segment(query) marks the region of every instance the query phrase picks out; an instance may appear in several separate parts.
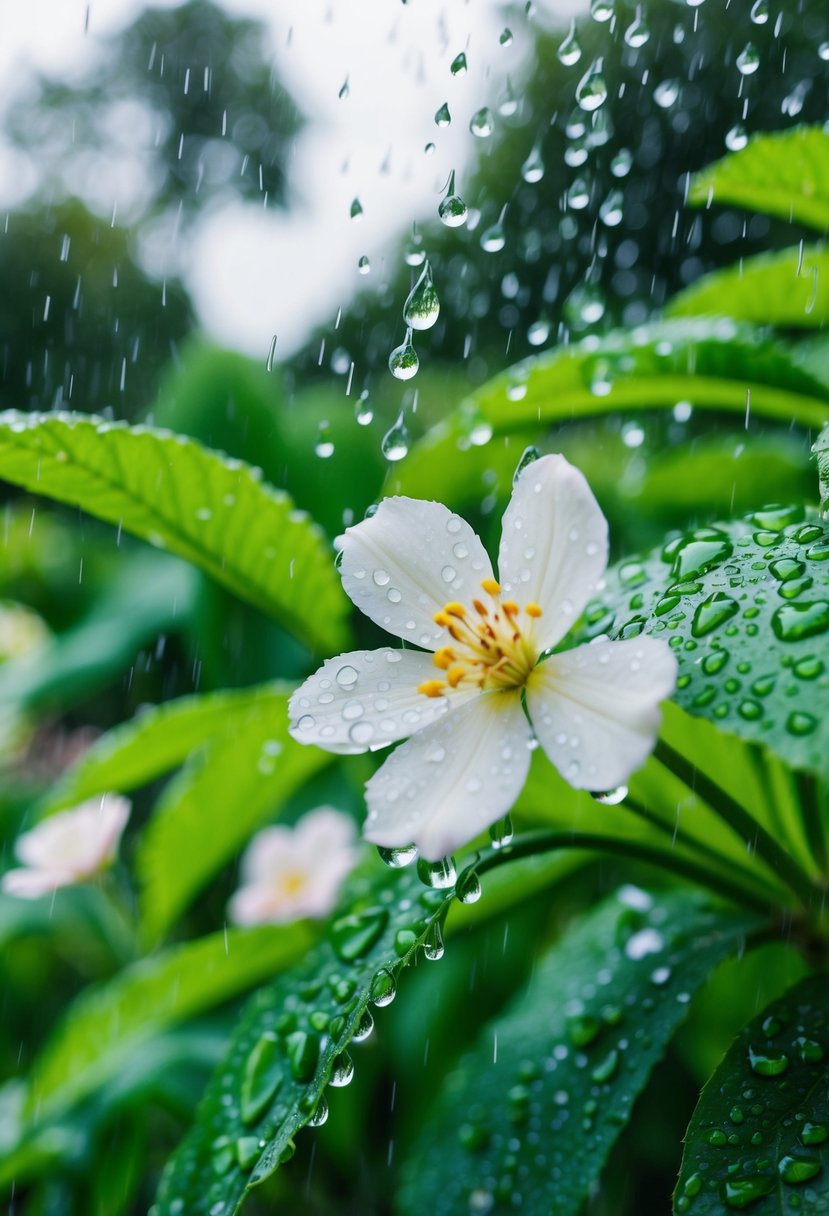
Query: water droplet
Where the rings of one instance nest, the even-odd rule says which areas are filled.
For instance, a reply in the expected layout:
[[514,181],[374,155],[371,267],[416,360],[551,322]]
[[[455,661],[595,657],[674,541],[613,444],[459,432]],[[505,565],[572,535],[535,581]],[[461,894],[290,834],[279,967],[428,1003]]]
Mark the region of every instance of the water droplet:
[[474,866],[470,865],[462,871],[457,880],[455,890],[456,898],[463,904],[468,905],[476,903],[480,899],[482,891],[480,880]]
[[333,1060],[331,1076],[329,1082],[332,1087],[338,1088],[342,1088],[348,1085],[352,1080],[354,1073],[354,1064],[348,1052],[344,1051]]
[[591,795],[595,801],[601,804],[614,806],[623,802],[628,795],[628,787],[625,785],[620,785],[614,789],[600,792],[592,792]]
[[499,44],[502,46],[507,47],[511,45],[513,41],[513,35],[511,31],[508,27],[505,27],[499,36]]
[[501,222],[496,222],[485,229],[482,233],[480,239],[480,246],[485,252],[492,253],[499,252],[506,246],[506,234]]
[[793,735],[800,737],[810,734],[815,730],[818,724],[817,720],[813,715],[803,712],[796,712],[790,713],[786,720],[786,729]]
[[439,205],[438,212],[439,217],[444,224],[449,227],[457,227],[462,225],[466,222],[468,214],[467,206],[461,197],[455,193],[455,173],[453,169],[450,174],[447,186],[446,195]]
[[804,1036],[798,1036],[795,1041],[801,1060],[806,1063],[818,1063],[824,1059],[824,1050],[820,1043],[814,1040]]
[[330,937],[335,951],[342,960],[350,962],[362,957],[376,944],[385,929],[388,919],[387,909],[376,907],[345,916],[333,922],[330,929]]
[[580,60],[582,53],[581,46],[576,36],[575,21],[572,21],[569,32],[558,48],[556,53],[559,60],[564,66],[571,66],[575,64]]
[[283,1058],[281,1048],[276,1035],[272,1033],[266,1033],[257,1043],[251,1052],[246,1062],[243,1074],[240,1096],[240,1116],[243,1123],[250,1124],[256,1121],[270,1104],[279,1089],[283,1079]]
[[730,128],[725,137],[725,145],[731,151],[738,151],[747,145],[748,139],[746,128],[741,123],[737,123]]
[[769,16],[769,7],[768,0],[755,0],[750,11],[750,18],[753,23],[760,25],[767,23]]
[[475,112],[470,119],[469,128],[471,133],[478,138],[488,138],[493,134],[495,127],[495,121],[493,113],[488,107],[484,106]]
[[730,619],[740,610],[737,602],[720,592],[715,592],[700,603],[695,611],[691,627],[691,632],[694,638],[701,638]]
[[626,148],[621,148],[613,158],[610,165],[611,171],[614,177],[621,178],[625,177],[629,173],[633,163],[633,159],[631,151]]
[[602,1023],[596,1018],[589,1015],[583,1014],[581,1015],[574,1015],[566,1019],[566,1031],[571,1043],[578,1048],[583,1048],[588,1046],[596,1040],[602,1027]]
[[789,1068],[789,1059],[784,1052],[777,1050],[756,1050],[750,1047],[748,1052],[749,1064],[753,1072],[761,1076],[771,1077],[780,1075]]
[[829,1137],[829,1126],[822,1123],[808,1121],[803,1124],[800,1133],[800,1139],[806,1145],[816,1145],[825,1143]]
[[377,851],[382,861],[391,868],[396,869],[405,867],[414,862],[418,854],[416,845],[410,844],[398,847],[390,848],[378,846]]
[[396,984],[393,974],[386,968],[380,968],[375,974],[372,980],[369,993],[369,998],[376,1007],[384,1007],[392,1003],[396,995]]
[[353,221],[359,221],[363,216],[363,208],[360,202],[359,198],[355,197],[351,203],[350,212],[350,216]]
[[404,342],[391,351],[388,361],[389,370],[396,379],[406,381],[415,376],[419,367],[419,359],[412,343],[412,328],[407,328],[406,336]]
[[360,426],[366,426],[370,424],[373,419],[374,414],[367,390],[363,390],[360,394],[355,404],[355,419]]
[[821,1163],[817,1158],[804,1156],[784,1155],[778,1162],[778,1171],[783,1181],[790,1185],[797,1185],[805,1183],[818,1175],[822,1169]]
[[675,79],[666,79],[657,84],[653,94],[655,103],[662,109],[668,109],[678,101],[681,90],[679,81]]
[[358,673],[357,669],[350,665],[345,665],[338,669],[335,678],[338,685],[342,688],[347,690],[354,687],[358,679]]
[[633,48],[638,48],[646,44],[650,37],[650,31],[643,16],[641,6],[637,5],[636,9],[634,22],[626,28],[624,35],[624,39],[627,45]]
[[260,1139],[256,1136],[246,1136],[237,1139],[235,1146],[238,1165],[243,1172],[250,1172],[261,1154]]
[[727,1143],[727,1137],[725,1132],[718,1128],[715,1128],[708,1131],[705,1135],[705,1139],[708,1144],[716,1147],[720,1147]]
[[423,239],[421,234],[417,230],[416,224],[413,224],[411,238],[404,249],[404,259],[407,265],[415,267],[422,265],[425,260],[425,250],[423,246]]
[[567,204],[571,209],[578,210],[582,210],[586,208],[590,201],[590,184],[586,178],[578,177],[571,184],[566,193],[566,200]]
[[436,861],[428,861],[420,857],[417,864],[417,872],[420,879],[428,887],[438,890],[448,889],[454,885],[456,878],[456,871],[454,859],[450,856]]
[[590,112],[597,110],[607,98],[607,86],[602,73],[603,61],[599,57],[591,65],[579,83],[576,90],[576,100],[581,109]]
[[423,943],[423,953],[425,958],[430,961],[437,961],[443,957],[445,949],[440,926],[439,921],[434,921],[427,931]]
[[598,1084],[602,1084],[610,1081],[618,1069],[619,1061],[619,1051],[615,1048],[610,1050],[603,1060],[591,1071],[591,1079]]
[[353,1032],[352,1037],[354,1042],[362,1042],[370,1036],[374,1028],[374,1019],[369,1009],[366,1008],[362,1013],[359,1021]]
[[591,0],[590,7],[590,16],[596,21],[602,23],[609,21],[614,15],[614,5],[612,0]]
[[319,1057],[320,1043],[319,1038],[315,1035],[303,1030],[298,1030],[288,1035],[285,1046],[286,1054],[292,1075],[299,1082],[307,1083],[311,1081],[315,1073]]
[[776,1187],[775,1178],[764,1175],[750,1175],[743,1177],[729,1178],[720,1185],[720,1193],[723,1200],[728,1207],[739,1209],[747,1208],[762,1198],[770,1194]]
[[510,815],[509,814],[494,822],[489,829],[489,833],[492,844],[495,849],[500,849],[505,847],[511,843],[514,835],[513,827]]
[[758,70],[760,63],[760,57],[756,47],[750,41],[736,58],[736,65],[739,71],[743,75],[750,75]]
[[607,227],[617,227],[623,219],[623,208],[624,196],[620,190],[613,190],[607,196],[600,206],[599,211],[600,218]]
[[317,439],[314,448],[315,454],[322,459],[329,459],[334,453],[335,449],[335,445],[331,436],[330,428],[328,422],[321,422],[318,429]]
[[809,603],[787,603],[776,609],[772,616],[772,629],[779,640],[789,642],[797,641],[824,633],[829,627],[829,601],[814,601]]
[[371,269],[370,260],[367,255],[362,255],[358,260],[357,266],[358,268],[358,272],[362,275],[366,275],[370,273]]
[[404,304],[403,317],[407,326],[416,330],[428,330],[436,323],[440,310],[440,301],[433,283],[430,265],[427,260],[421,274]]
[[543,178],[545,171],[545,166],[541,154],[539,145],[535,145],[522,165],[521,170],[521,175],[524,181],[529,184],[533,184],[539,181]]
[[409,448],[409,435],[402,411],[396,422],[384,436],[381,445],[381,451],[386,460],[393,463],[400,461],[407,455]]
[[462,76],[467,72],[468,68],[467,58],[464,52],[460,52],[453,60],[450,65],[450,71],[453,76]]

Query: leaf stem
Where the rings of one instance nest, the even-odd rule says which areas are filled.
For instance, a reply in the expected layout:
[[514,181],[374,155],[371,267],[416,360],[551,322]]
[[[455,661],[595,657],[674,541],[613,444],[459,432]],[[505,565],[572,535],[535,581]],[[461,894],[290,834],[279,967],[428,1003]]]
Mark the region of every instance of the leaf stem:
[[820,893],[808,874],[801,868],[778,842],[755,818],[751,813],[711,779],[663,741],[658,740],[654,753],[655,758],[716,812],[723,820],[766,864],[797,896],[805,908],[811,909]]
[[506,862],[561,849],[580,849],[605,852],[627,857],[665,869],[670,869],[679,876],[717,892],[733,902],[764,914],[776,914],[779,910],[774,901],[767,899],[746,888],[740,883],[715,873],[694,861],[650,844],[625,840],[615,836],[571,831],[542,831],[523,834],[505,847],[485,853],[474,866],[479,874],[495,868]]

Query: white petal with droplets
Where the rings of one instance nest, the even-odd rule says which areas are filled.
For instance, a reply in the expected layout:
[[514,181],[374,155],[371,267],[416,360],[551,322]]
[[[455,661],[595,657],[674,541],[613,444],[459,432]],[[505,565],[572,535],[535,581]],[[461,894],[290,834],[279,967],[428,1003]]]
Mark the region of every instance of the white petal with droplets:
[[346,531],[336,542],[341,551],[340,571],[345,591],[360,610],[382,628],[418,646],[434,649],[445,639],[445,633],[431,618],[449,601],[471,602],[472,597],[480,594],[480,580],[492,577],[491,563],[482,544],[468,523],[439,503],[402,497],[384,498],[374,515]]
[[530,758],[531,731],[521,706],[519,693],[496,692],[478,695],[398,748],[367,783],[366,792],[369,811],[363,835],[369,840],[384,847],[399,847],[414,841],[425,860],[437,860],[466,843],[510,810],[526,779]]
[[[449,704],[446,697],[428,697],[417,691],[419,684],[443,675],[434,666],[431,653],[386,647],[375,650],[349,652],[328,660],[292,694],[289,707],[290,734],[301,743],[311,743],[333,752],[348,754],[385,746],[413,734],[442,716]],[[450,694],[453,704],[470,695],[457,690]]]
[[596,590],[607,565],[608,543],[607,523],[582,473],[559,455],[548,455],[528,465],[520,474],[502,521],[502,535],[499,554],[499,575],[504,594],[522,605],[535,601],[544,613],[535,623],[534,634],[541,650],[557,644],[573,625]]
[[642,764],[652,750],[661,721],[659,703],[671,694],[675,685],[677,666],[675,657],[666,643],[646,637],[616,642],[596,642],[552,657],[536,667],[527,686],[527,705],[537,738],[547,755],[565,779],[575,788],[602,791],[618,787]]

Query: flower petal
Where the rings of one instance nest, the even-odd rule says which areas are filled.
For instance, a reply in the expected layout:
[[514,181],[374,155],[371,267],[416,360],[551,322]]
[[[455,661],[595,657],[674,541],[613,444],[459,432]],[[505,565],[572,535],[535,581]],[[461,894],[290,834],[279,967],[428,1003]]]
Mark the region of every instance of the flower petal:
[[528,710],[541,746],[565,779],[575,788],[602,791],[620,786],[644,761],[654,746],[661,719],[658,703],[670,695],[675,685],[677,666],[675,656],[666,643],[646,637],[616,642],[604,641],[582,646],[543,661],[532,673],[526,691]]
[[[351,754],[385,746],[413,734],[442,716],[448,706],[447,696],[429,697],[417,691],[419,685],[440,675],[428,653],[385,647],[378,650],[349,652],[328,660],[292,695],[289,707],[290,734],[301,743],[311,743],[335,753]],[[454,703],[472,694],[453,689],[449,694]]]
[[34,900],[54,893],[58,888],[72,885],[75,881],[75,877],[70,871],[55,869],[17,868],[6,872],[0,881],[0,886],[7,894],[20,898]]
[[424,648],[435,649],[445,634],[432,618],[449,600],[467,602],[480,593],[480,580],[492,577],[491,563],[484,547],[468,523],[439,503],[402,497],[384,498],[374,515],[348,530],[336,541],[342,552],[340,571],[344,589],[358,608],[383,629]]
[[58,812],[37,823],[33,828],[19,837],[15,845],[15,852],[20,861],[31,867],[43,869],[63,869],[74,875],[76,880],[90,876],[110,863],[113,858],[131,810],[131,801],[116,794],[109,793],[88,800],[76,807]]
[[535,601],[544,613],[535,623],[534,634],[542,650],[554,645],[568,632],[593,594],[607,566],[608,544],[608,525],[582,473],[559,455],[548,455],[528,465],[519,476],[503,518],[499,558],[499,575],[504,593],[522,605]]
[[388,847],[398,847],[414,842],[426,860],[439,860],[473,838],[509,810],[524,783],[530,761],[530,730],[517,693],[496,692],[477,696],[399,747],[367,783],[366,792],[369,813],[363,833],[370,842]]

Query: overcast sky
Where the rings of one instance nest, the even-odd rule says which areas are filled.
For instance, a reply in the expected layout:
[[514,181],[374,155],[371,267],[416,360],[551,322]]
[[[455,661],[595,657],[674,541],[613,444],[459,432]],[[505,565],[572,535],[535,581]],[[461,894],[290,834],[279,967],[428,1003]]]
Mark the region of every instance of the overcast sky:
[[[464,167],[481,147],[467,126],[472,113],[486,103],[494,107],[508,75],[518,79],[527,48],[522,4],[511,17],[495,0],[311,0],[226,0],[226,9],[263,18],[270,34],[266,54],[308,120],[296,142],[290,168],[291,210],[287,213],[240,204],[216,214],[201,224],[187,256],[185,276],[205,327],[220,342],[264,358],[275,333],[282,358],[298,346],[313,325],[330,320],[363,282],[357,267],[361,256],[369,257],[371,279],[381,280],[396,241],[416,220],[433,215],[450,169],[457,168],[461,185]],[[97,38],[126,24],[141,6],[132,0],[31,0],[24,5],[1,0],[2,36],[0,49],[0,105],[33,67],[66,75],[81,72],[96,54]],[[13,205],[28,186],[24,164],[0,153],[0,205]],[[535,19],[568,21],[571,13],[585,8],[583,0],[546,0]],[[454,120],[448,128],[437,129],[433,114],[446,100]],[[448,65],[464,49],[470,69],[465,76],[453,77]],[[359,197],[365,214],[357,224],[349,218],[352,198]],[[502,46],[498,37],[507,23],[516,35],[511,46]],[[429,156],[423,150],[430,141],[437,146]],[[337,97],[347,79],[347,97]]]

